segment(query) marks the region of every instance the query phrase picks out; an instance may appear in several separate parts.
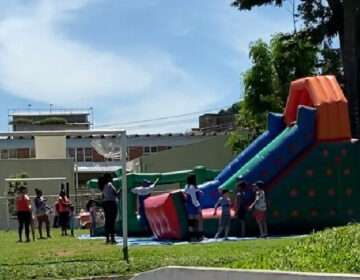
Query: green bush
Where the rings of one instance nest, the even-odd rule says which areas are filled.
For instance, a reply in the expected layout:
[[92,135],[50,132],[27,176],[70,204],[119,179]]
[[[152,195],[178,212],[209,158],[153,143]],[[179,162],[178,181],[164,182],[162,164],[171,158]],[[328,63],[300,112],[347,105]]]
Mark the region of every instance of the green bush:
[[[15,202],[15,198],[18,193],[21,186],[26,186],[27,184],[27,182],[16,181],[14,182],[9,182],[8,187],[7,194],[9,198],[9,214],[15,216],[16,214]],[[11,179],[20,178],[27,178],[29,177],[27,173],[22,171],[14,174],[10,176]]]
[[67,124],[67,120],[63,118],[57,117],[50,117],[37,121],[36,121],[32,124],[37,125],[52,125],[56,124],[60,125],[63,124]]
[[33,122],[33,120],[25,118],[16,118],[14,119],[9,123],[13,125],[26,124],[32,124]]

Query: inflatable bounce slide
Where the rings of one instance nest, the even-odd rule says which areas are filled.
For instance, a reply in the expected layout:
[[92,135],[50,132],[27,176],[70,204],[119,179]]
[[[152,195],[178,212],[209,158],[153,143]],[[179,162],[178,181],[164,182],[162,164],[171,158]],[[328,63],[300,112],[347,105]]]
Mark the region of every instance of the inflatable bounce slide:
[[[360,218],[360,205],[357,200],[360,198],[359,147],[359,140],[351,139],[348,103],[334,76],[317,76],[292,81],[284,114],[269,113],[267,122],[268,130],[264,133],[239,155],[220,173],[211,172],[211,176],[197,176],[199,186],[204,194],[200,200],[204,218],[204,231],[206,235],[213,236],[217,230],[218,218],[212,216],[214,206],[219,196],[219,190],[225,189],[234,193],[237,179],[245,180],[249,185],[261,179],[265,184],[268,206],[267,216],[270,234],[306,233],[314,229],[321,229],[328,226],[342,225]],[[183,197],[180,191],[151,196],[145,200],[145,210],[152,232],[160,239],[182,239],[186,237],[187,219],[184,207]],[[250,212],[246,217],[249,233],[256,232],[256,227]],[[230,234],[238,234],[238,224],[235,217],[232,218]],[[246,199],[248,203],[252,202],[254,194],[249,186]],[[180,180],[183,186],[187,171]]]
[[[190,173],[195,173],[199,183],[203,183],[214,179],[220,171],[206,169],[206,168],[199,166],[191,170],[187,170],[164,173],[133,173],[127,174],[127,185],[128,189],[127,196],[128,224],[129,235],[148,235],[152,233],[143,228],[140,222],[140,219],[137,202],[137,195],[132,192],[132,189],[141,186],[143,180],[148,180],[153,182],[159,179],[154,193],[161,193],[161,185],[170,185],[175,189],[180,189],[185,186],[187,177]],[[187,219],[183,205],[183,197],[181,191],[173,191],[175,192],[158,195],[156,197],[162,197],[161,206],[166,210],[166,214],[174,221],[174,217],[179,217],[178,226],[175,230],[175,222],[169,227],[169,231],[173,234],[176,232],[174,236],[175,239],[185,235],[187,230]],[[118,206],[119,212],[118,219],[115,225],[116,233],[122,233],[121,225],[122,215],[121,211],[122,207],[121,201],[119,201]],[[95,233],[96,235],[100,235],[104,234],[104,224],[103,219],[99,219]],[[120,176],[114,179],[113,184],[118,190],[121,186],[121,169],[118,173]],[[87,182],[87,186],[90,188],[97,189],[98,185],[97,179],[94,179]],[[172,238],[174,237],[171,235],[165,237]]]

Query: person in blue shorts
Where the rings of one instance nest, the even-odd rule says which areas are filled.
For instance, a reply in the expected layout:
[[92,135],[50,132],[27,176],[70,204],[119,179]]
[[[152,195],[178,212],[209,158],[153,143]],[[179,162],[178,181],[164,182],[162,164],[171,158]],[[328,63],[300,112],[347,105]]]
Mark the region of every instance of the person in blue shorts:
[[202,193],[198,188],[196,182],[196,175],[192,173],[187,177],[187,184],[184,191],[185,195],[185,205],[186,211],[188,215],[189,231],[189,237],[190,241],[201,241],[203,238],[203,220],[200,203],[200,197]]
[[147,231],[148,229],[149,231],[149,224],[146,216],[144,203],[145,199],[146,199],[151,196],[151,191],[154,189],[160,178],[160,177],[153,183],[148,180],[143,180],[142,182],[142,186],[138,187],[132,189],[132,192],[138,196],[138,213],[140,217],[140,223],[143,229]]

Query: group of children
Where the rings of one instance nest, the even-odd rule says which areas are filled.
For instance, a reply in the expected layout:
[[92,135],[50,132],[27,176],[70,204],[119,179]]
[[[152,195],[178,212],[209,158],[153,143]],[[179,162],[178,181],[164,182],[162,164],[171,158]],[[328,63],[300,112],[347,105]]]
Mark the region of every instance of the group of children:
[[[246,231],[245,218],[247,211],[253,211],[253,215],[259,228],[260,234],[260,238],[266,238],[268,234],[266,218],[266,208],[267,208],[263,182],[259,181],[249,186],[245,181],[240,180],[237,183],[235,198],[235,208],[237,218],[240,224],[241,232],[241,236],[244,237]],[[195,174],[190,174],[187,179],[187,184],[185,188],[185,207],[188,215],[189,225],[189,237],[190,241],[201,241],[203,238],[203,220],[200,203],[200,197],[203,193],[197,187]],[[231,219],[232,197],[230,192],[226,190],[221,190],[221,196],[215,205],[213,215],[216,216],[218,207],[221,207],[221,215],[219,221],[219,226],[215,238],[219,238],[224,231],[224,238],[227,239],[229,234]],[[255,198],[249,206],[247,205],[246,196],[249,191],[255,193]]]
[[[47,206],[47,200],[43,196],[41,189],[35,189],[36,196],[34,200],[35,209],[33,209],[28,193],[27,187],[21,186],[18,194],[15,199],[15,205],[19,226],[18,228],[19,242],[23,242],[22,233],[25,228],[25,242],[30,242],[30,228],[31,230],[33,241],[36,241],[35,230],[35,220],[37,220],[39,236],[40,239],[46,239],[43,234],[42,228],[44,223],[45,225],[47,238],[51,238],[49,215],[53,215],[53,210]],[[70,227],[72,236],[74,236],[75,220],[75,210],[66,194],[65,190],[61,190],[57,201],[55,205],[55,217],[58,216],[62,235],[67,235],[67,228]]]
[[[266,202],[263,182],[259,181],[251,185],[240,179],[237,183],[236,192],[234,196],[235,204],[236,216],[240,224],[241,236],[244,237],[246,232],[245,218],[247,211],[253,211],[253,215],[259,228],[261,239],[268,236],[266,217]],[[187,184],[184,191],[185,201],[185,207],[188,217],[189,241],[201,241],[204,237],[204,225],[200,203],[200,198],[203,192],[198,189],[196,182],[196,175],[192,173],[187,178]],[[219,238],[223,232],[226,240],[229,234],[231,218],[232,196],[229,191],[223,190],[219,199],[215,205],[213,215],[216,216],[218,207],[221,207],[221,215],[219,221],[219,226],[215,238]],[[148,221],[146,217],[144,203],[145,199],[151,196],[151,192],[158,182],[160,177],[153,183],[147,180],[142,181],[142,186],[132,189],[132,192],[138,196],[138,213],[140,217],[140,223],[145,230],[149,229]],[[248,191],[255,193],[255,198],[249,206],[246,199]]]
[[[267,207],[264,189],[264,184],[261,180],[252,185],[253,190],[252,190],[255,194],[255,198],[251,205],[247,207],[246,196],[246,189],[248,186],[245,181],[239,181],[237,185],[235,197],[235,202],[236,216],[240,224],[241,232],[241,236],[244,237],[246,231],[245,218],[247,211],[253,211],[253,215],[259,228],[260,238],[266,238],[268,234],[266,218],[266,211]],[[223,189],[222,195],[219,199],[215,205],[214,216],[216,215],[217,209],[220,206],[222,209],[222,213],[219,222],[219,227],[217,232],[214,238],[219,238],[223,231],[225,231],[224,234],[226,240],[229,233],[231,218],[231,195],[229,191]]]

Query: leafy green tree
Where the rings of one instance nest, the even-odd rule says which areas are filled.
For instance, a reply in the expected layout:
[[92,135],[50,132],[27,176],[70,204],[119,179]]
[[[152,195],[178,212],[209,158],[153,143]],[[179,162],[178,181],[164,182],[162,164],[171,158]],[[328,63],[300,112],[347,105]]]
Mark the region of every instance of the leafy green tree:
[[288,95],[291,81],[307,76],[317,74],[317,57],[319,53],[319,46],[312,43],[307,32],[296,32],[298,33],[288,34],[278,33],[273,36],[271,42],[272,61],[276,72],[276,79],[278,94],[281,100],[281,105],[284,106]]
[[351,125],[352,133],[354,137],[359,137],[360,130],[359,119],[359,98],[358,98],[360,83],[360,50],[360,0],[293,0],[236,0],[231,4],[239,10],[250,10],[255,6],[269,5],[282,6],[287,3],[297,4],[298,15],[302,18],[306,30],[315,44],[322,43],[325,39],[329,44],[334,36],[339,36],[340,46],[340,50],[342,59],[345,85],[345,92],[349,102]]
[[[15,200],[16,196],[18,193],[21,186],[26,186],[27,184],[27,182],[15,181],[13,182],[9,182],[7,191],[7,195],[9,198],[9,214],[14,216],[16,215]],[[10,176],[10,179],[29,178],[28,174],[25,172],[19,172]]]
[[244,88],[243,97],[237,117],[237,125],[241,130],[242,133],[236,132],[231,133],[227,145],[231,147],[234,153],[237,153],[247,146],[265,130],[266,126],[266,116],[268,112],[282,112],[285,107],[291,81],[304,77],[322,73],[322,70],[334,67],[329,57],[335,61],[337,60],[331,55],[329,50],[326,57],[324,56],[319,46],[312,43],[307,33],[303,31],[291,34],[278,33],[271,38],[270,45],[261,40],[251,43],[249,53],[252,63],[252,67],[242,75],[242,80]]

